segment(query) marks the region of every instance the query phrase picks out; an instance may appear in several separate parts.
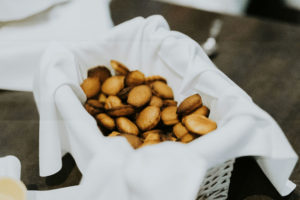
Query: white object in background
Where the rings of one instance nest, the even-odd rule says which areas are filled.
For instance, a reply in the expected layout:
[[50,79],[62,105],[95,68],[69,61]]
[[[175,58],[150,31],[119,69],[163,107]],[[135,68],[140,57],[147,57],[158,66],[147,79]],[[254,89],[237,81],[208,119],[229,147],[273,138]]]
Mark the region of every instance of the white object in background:
[[300,10],[300,0],[284,0],[285,4],[290,7],[296,9]]
[[68,1],[69,0],[0,0],[0,22],[10,21],[23,19],[43,11],[57,4]]
[[[2,20],[7,19],[19,19],[18,21],[7,21],[1,24],[0,21],[0,88],[3,89],[17,90],[32,91],[33,78],[34,70],[38,67],[39,61],[46,47],[53,41],[57,41],[63,43],[73,43],[91,41],[97,41],[107,31],[113,26],[110,16],[109,7],[110,0],[74,0],[63,3],[57,4],[60,0],[51,1],[49,0],[30,0],[26,1],[18,0],[0,0],[0,11],[5,8],[10,9],[5,12],[0,14]],[[31,9],[29,9],[31,5],[26,6],[24,10],[20,5],[25,4],[25,2],[29,4],[35,2]],[[20,9],[20,14],[16,13],[16,6]],[[28,17],[20,20],[21,17]],[[18,4],[19,1],[23,3]]]
[[0,177],[8,177],[20,180],[21,167],[21,164],[18,158],[14,157],[16,156],[11,156],[0,157]]
[[19,180],[7,177],[0,177],[0,200],[26,200],[27,198],[27,190],[25,185],[24,184],[24,183]]
[[199,9],[216,12],[229,14],[234,15],[243,15],[248,4],[249,0],[155,0],[165,2],[176,4],[193,8]]
[[10,156],[0,157],[0,200],[26,200],[27,193],[27,189],[22,181],[20,181],[21,165],[19,159],[14,156],[8,155]]
[[205,52],[208,56],[212,56],[217,54],[218,50],[217,38],[221,30],[223,22],[219,19],[215,19],[212,24],[209,31],[209,36],[206,41],[202,44],[202,47]]
[[[70,199],[76,200],[87,199],[121,199],[125,200],[182,199],[195,199],[207,169],[215,166],[233,158],[244,156],[254,156],[269,179],[281,195],[287,195],[295,188],[295,184],[288,180],[298,158],[281,129],[269,115],[254,104],[250,97],[219,70],[214,65],[197,43],[181,33],[170,31],[167,22],[160,16],[152,16],[147,19],[137,18],[124,23],[115,27],[96,43],[84,43],[64,46],[57,44],[52,45],[45,53],[42,59],[40,67],[35,77],[34,94],[40,114],[40,172],[42,176],[50,175],[58,171],[61,166],[61,156],[66,152],[70,152],[75,159],[77,165],[83,176],[79,186],[41,192],[33,190],[30,194],[31,200]],[[132,70],[137,69],[148,75],[161,75],[168,79],[168,83],[174,90],[174,95],[178,103],[191,94],[198,93],[202,96],[203,103],[209,107],[211,111],[210,117],[218,123],[218,129],[187,144],[169,142],[165,142],[135,150],[128,144],[125,138],[119,137],[112,138],[103,136],[99,130],[95,119],[86,112],[82,104],[86,100],[79,84],[87,76],[87,69],[96,65],[104,65],[108,66],[111,59],[120,60]]]

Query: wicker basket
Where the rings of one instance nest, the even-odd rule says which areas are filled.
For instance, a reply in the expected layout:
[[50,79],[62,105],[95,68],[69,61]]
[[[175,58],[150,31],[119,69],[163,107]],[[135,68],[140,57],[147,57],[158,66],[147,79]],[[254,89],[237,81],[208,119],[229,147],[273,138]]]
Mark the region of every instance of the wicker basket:
[[229,160],[229,161],[208,170],[202,185],[197,196],[196,200],[226,200],[228,196],[228,192],[230,183],[230,178],[232,173],[234,162],[236,160]]

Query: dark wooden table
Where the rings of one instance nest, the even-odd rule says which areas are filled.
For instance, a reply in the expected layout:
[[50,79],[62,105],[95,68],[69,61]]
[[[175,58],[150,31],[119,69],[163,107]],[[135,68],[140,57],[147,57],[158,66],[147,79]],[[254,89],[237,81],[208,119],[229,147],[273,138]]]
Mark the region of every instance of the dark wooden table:
[[[235,82],[249,94],[258,105],[272,115],[282,128],[296,152],[300,155],[300,59],[300,27],[279,23],[244,17],[237,17],[206,12],[152,1],[136,0],[113,0],[111,5],[112,17],[115,25],[137,16],[142,16],[146,17],[155,14],[163,15],[170,25],[171,29],[183,32],[201,44],[207,37],[210,24],[214,19],[219,18],[223,20],[223,26],[219,39],[220,52],[213,60],[216,65]],[[63,169],[55,175],[44,178],[39,177],[38,166],[38,114],[33,99],[32,93],[24,92],[0,91],[0,157],[10,154],[15,155],[22,161],[22,179],[29,189],[37,189],[41,190],[58,188],[78,184],[81,176],[72,157],[67,154],[63,159]],[[231,180],[229,195],[229,200],[256,199],[277,199],[296,200],[300,199],[300,165],[298,164],[291,177],[292,181],[297,184],[296,190],[289,196],[282,199],[251,157],[237,159]]]

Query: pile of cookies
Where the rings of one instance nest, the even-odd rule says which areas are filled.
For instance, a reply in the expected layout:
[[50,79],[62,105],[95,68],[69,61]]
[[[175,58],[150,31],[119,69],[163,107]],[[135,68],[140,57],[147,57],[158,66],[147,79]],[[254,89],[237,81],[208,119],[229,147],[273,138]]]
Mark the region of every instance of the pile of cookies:
[[87,97],[85,108],[97,121],[100,129],[105,136],[122,136],[126,138],[133,148],[139,148],[147,145],[156,144],[165,141],[178,141],[187,143],[202,135],[209,133],[217,128],[217,124],[208,118],[209,113],[209,109],[203,105],[200,95],[195,94],[187,98],[177,107],[177,103],[174,99],[173,91],[167,84],[167,80],[159,75],[146,77],[143,73],[137,70],[131,71],[124,65],[118,61],[112,60],[111,65],[114,70],[116,75],[112,76],[110,71],[105,66],[100,66],[93,68],[88,71],[88,76],[80,85]]

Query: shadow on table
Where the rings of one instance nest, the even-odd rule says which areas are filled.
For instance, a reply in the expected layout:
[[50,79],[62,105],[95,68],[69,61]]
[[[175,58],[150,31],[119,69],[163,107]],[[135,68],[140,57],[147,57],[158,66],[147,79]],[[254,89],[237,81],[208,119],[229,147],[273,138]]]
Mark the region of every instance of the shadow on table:
[[66,187],[77,185],[79,184],[81,179],[82,175],[76,165],[75,161],[72,156],[69,153],[62,157],[62,169],[58,172],[50,176],[45,177],[37,179],[36,178],[37,184],[28,184],[26,185],[28,190],[48,190]]
[[[61,170],[55,174],[47,177],[45,179],[46,184],[49,186],[54,186],[63,184],[68,178],[70,175],[72,171],[75,167],[76,165],[75,161],[72,156],[69,153],[62,157],[63,166]],[[81,180],[81,175],[80,178]]]
[[281,197],[280,195],[272,185],[258,165],[255,160],[251,157],[243,157],[237,159],[235,163],[234,168],[232,175],[231,180],[228,199],[233,200],[265,200],[300,200],[300,195],[297,187],[293,193],[285,197]]

